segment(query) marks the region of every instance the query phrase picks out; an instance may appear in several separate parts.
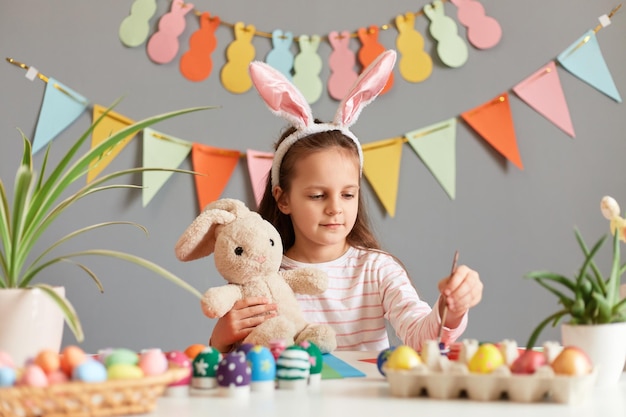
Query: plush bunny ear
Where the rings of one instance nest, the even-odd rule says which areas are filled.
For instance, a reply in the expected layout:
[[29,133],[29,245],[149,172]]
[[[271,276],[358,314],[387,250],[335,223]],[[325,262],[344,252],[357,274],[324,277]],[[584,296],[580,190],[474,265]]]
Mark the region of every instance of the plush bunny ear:
[[396,60],[396,52],[393,50],[387,50],[378,56],[360,75],[355,82],[353,87],[341,102],[335,116],[334,123],[342,126],[349,127],[356,122],[362,109],[374,100],[378,96],[385,86],[392,71]]
[[275,114],[286,119],[297,128],[303,128],[313,124],[314,120],[310,106],[300,91],[279,71],[264,62],[254,61],[249,65],[249,70],[253,84],[271,111]]
[[182,261],[190,261],[208,256],[214,252],[219,226],[229,224],[238,218],[250,213],[248,209],[242,202],[232,199],[220,199],[206,206],[202,213],[196,218],[179,239],[175,247],[175,253],[178,259]]

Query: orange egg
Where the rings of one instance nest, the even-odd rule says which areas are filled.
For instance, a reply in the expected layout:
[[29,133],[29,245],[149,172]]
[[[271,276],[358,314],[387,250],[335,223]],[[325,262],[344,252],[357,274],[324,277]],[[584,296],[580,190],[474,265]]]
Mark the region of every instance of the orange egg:
[[197,354],[201,352],[206,346],[202,344],[192,344],[186,348],[184,352],[187,357],[192,360],[197,356]]
[[60,369],[60,359],[59,354],[54,351],[50,350],[41,350],[34,359],[34,363],[37,365],[48,375]]
[[60,365],[61,369],[66,375],[71,376],[73,368],[77,366],[84,362],[87,358],[87,356],[82,349],[73,345],[71,345],[64,348],[61,354],[60,361]]

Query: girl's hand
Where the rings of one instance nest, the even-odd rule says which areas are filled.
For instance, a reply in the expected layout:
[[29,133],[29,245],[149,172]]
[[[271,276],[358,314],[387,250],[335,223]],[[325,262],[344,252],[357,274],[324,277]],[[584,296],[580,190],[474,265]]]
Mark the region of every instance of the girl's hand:
[[455,328],[460,324],[463,317],[468,310],[479,303],[482,297],[483,285],[477,272],[464,265],[460,265],[452,275],[443,279],[438,283],[438,287],[441,294],[439,309],[440,315],[442,317],[444,305],[447,305],[448,309],[444,325],[449,328]]
[[249,335],[254,328],[268,319],[277,316],[277,305],[269,302],[268,298],[262,297],[251,297],[242,300],[238,300],[230,311],[217,321],[212,334],[209,344],[220,352],[225,353],[229,352],[234,344],[242,340]]

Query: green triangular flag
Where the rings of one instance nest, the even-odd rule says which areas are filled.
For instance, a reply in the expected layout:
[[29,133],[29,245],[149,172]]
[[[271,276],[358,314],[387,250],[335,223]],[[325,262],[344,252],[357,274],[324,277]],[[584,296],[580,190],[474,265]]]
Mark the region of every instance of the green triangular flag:
[[[143,168],[159,168],[176,169],[186,159],[190,152],[192,147],[192,143],[167,135],[158,132],[150,128],[143,129]],[[144,187],[142,195],[143,207],[147,205],[173,173],[165,171],[144,171],[142,174],[142,183]]]
[[450,197],[451,199],[455,199],[456,181],[456,154],[455,150],[456,128],[456,119],[452,118],[433,125],[406,133],[405,136],[411,146],[430,171]]

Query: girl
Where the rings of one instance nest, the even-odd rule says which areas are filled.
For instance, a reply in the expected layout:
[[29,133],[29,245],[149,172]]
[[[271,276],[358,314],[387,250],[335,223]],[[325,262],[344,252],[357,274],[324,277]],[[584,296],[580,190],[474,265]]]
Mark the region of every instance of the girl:
[[[285,253],[282,268],[289,269],[314,266],[326,272],[329,277],[328,290],[320,296],[297,295],[305,317],[310,323],[327,323],[336,330],[338,349],[379,351],[390,346],[384,320],[389,321],[403,343],[419,351],[424,340],[437,339],[443,315],[445,320],[441,341],[447,344],[457,339],[466,328],[468,310],[480,302],[483,287],[478,274],[466,266],[460,266],[448,277],[441,280],[438,285],[441,295],[434,309],[420,299],[404,267],[391,255],[383,251],[371,231],[360,191],[363,158],[360,143],[348,128],[355,122],[363,107],[373,101],[385,85],[395,60],[395,51],[386,51],[364,71],[352,90],[341,103],[333,123],[321,123],[313,118],[309,107],[302,95],[277,71],[262,63],[251,64],[251,73],[255,86],[273,112],[289,120],[292,124],[278,142],[268,183],[258,212],[280,231]],[[209,344],[223,352],[228,351],[248,334],[254,326],[277,314],[276,305],[264,299],[252,298],[239,301],[228,314],[217,321]]]

